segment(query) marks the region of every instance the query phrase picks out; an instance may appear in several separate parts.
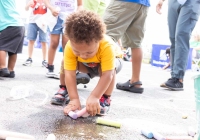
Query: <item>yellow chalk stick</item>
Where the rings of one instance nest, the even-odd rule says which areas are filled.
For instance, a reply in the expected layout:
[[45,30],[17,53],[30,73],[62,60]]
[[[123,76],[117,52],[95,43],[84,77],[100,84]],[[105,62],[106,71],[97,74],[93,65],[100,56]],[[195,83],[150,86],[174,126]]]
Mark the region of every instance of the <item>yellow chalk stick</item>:
[[102,118],[97,118],[96,123],[99,124],[110,126],[116,127],[119,128],[121,127],[121,123],[116,121],[111,120]]

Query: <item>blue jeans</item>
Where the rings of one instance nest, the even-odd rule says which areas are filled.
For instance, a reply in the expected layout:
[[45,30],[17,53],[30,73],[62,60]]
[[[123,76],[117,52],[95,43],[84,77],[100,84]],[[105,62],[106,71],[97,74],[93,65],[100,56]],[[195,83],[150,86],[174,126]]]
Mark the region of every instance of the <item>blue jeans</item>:
[[187,65],[188,57],[190,49],[189,41],[190,39],[191,34],[195,26],[199,16],[200,2],[200,0],[187,0],[185,4],[183,5],[179,4],[177,0],[169,0],[168,3],[168,17],[169,37],[171,42],[171,46],[170,51],[171,53],[170,57],[171,63],[171,76],[175,78],[182,79],[183,79]]
[[30,23],[28,24],[27,39],[30,40],[34,40],[35,41],[37,37],[38,32],[39,34],[39,42],[47,42],[47,33],[45,33],[38,27],[36,23]]

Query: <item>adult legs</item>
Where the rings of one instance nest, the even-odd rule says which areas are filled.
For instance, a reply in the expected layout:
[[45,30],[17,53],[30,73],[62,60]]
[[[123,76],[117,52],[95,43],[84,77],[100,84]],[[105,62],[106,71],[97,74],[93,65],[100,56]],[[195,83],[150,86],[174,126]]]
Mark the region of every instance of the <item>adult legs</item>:
[[195,25],[196,25],[197,19],[193,19],[193,18],[196,13],[194,13],[191,7],[192,3],[189,1],[188,1],[182,6],[175,0],[171,0],[170,2],[169,0],[168,18],[169,30],[171,45],[171,51],[170,49],[171,54],[170,57],[171,55],[170,61],[171,59],[171,65],[172,69],[171,76],[180,80],[181,81],[182,81],[185,73],[186,65],[187,67],[188,56],[190,49],[190,47],[189,42],[191,33]]
[[171,0],[170,2],[169,0],[168,11],[168,22],[169,30],[171,45],[171,51],[170,49],[171,55],[170,53],[171,59],[170,57],[171,63],[171,78],[166,82],[165,83],[166,87],[173,90],[183,90],[183,80],[187,64],[189,51],[190,49],[189,42],[191,33],[193,29],[196,24],[198,17],[198,13],[195,11],[198,11],[198,7],[196,10],[196,5],[200,5],[200,3],[196,1],[198,0],[190,1],[186,1],[185,5],[181,5],[175,0]]
[[[132,76],[130,82],[130,83],[134,83],[138,81],[140,81],[140,73],[141,69],[142,57],[142,49],[140,48],[132,48],[131,51],[133,55],[132,56]],[[141,87],[141,85],[135,85],[135,87]]]
[[[131,78],[128,82],[124,83],[118,83],[117,86],[118,89],[127,90],[131,89],[128,87],[130,86],[134,88],[140,88],[142,84],[141,85],[140,78],[140,74],[142,58],[141,42],[142,42],[144,35],[144,31],[146,18],[148,10],[148,8],[139,4],[133,3],[129,3],[117,1],[115,1],[114,0],[110,2],[110,4],[106,10],[104,18],[104,20],[107,26],[107,34],[116,40],[117,40],[123,36],[122,41],[124,43],[122,43],[124,47],[131,47],[132,57],[132,74]],[[132,92],[143,92],[143,90],[141,87],[140,91],[136,90],[132,90]],[[123,7],[120,6],[122,3]]]
[[0,50],[0,69],[5,68],[6,68],[6,60],[7,52],[6,52],[2,50]]
[[13,54],[9,56],[8,61],[8,70],[11,71],[9,72],[14,71],[14,69],[16,62],[17,58],[17,54]]

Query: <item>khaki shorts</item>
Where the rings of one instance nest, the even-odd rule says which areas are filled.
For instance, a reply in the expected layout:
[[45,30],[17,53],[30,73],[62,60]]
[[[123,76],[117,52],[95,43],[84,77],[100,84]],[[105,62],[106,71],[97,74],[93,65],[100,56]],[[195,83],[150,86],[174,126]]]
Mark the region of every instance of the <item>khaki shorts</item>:
[[107,26],[107,35],[111,36],[115,41],[118,41],[121,37],[122,41],[123,47],[128,47],[137,48],[141,47],[141,44],[144,37],[145,27],[145,23],[148,11],[148,7],[147,7],[143,5],[131,2],[126,2],[114,0],[111,0],[111,1],[105,12],[104,17],[104,21]]

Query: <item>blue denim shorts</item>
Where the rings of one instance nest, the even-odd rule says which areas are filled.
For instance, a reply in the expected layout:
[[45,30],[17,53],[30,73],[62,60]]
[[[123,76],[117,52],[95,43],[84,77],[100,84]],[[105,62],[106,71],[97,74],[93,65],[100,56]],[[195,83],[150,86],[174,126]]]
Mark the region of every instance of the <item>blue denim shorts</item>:
[[52,31],[51,30],[51,34],[63,34],[64,33],[64,29],[63,25],[64,21],[59,17],[58,16],[57,22]]
[[36,23],[30,23],[28,24],[27,39],[30,40],[34,40],[35,41],[37,37],[38,32],[39,34],[39,42],[47,42],[47,33],[45,33],[38,27]]

